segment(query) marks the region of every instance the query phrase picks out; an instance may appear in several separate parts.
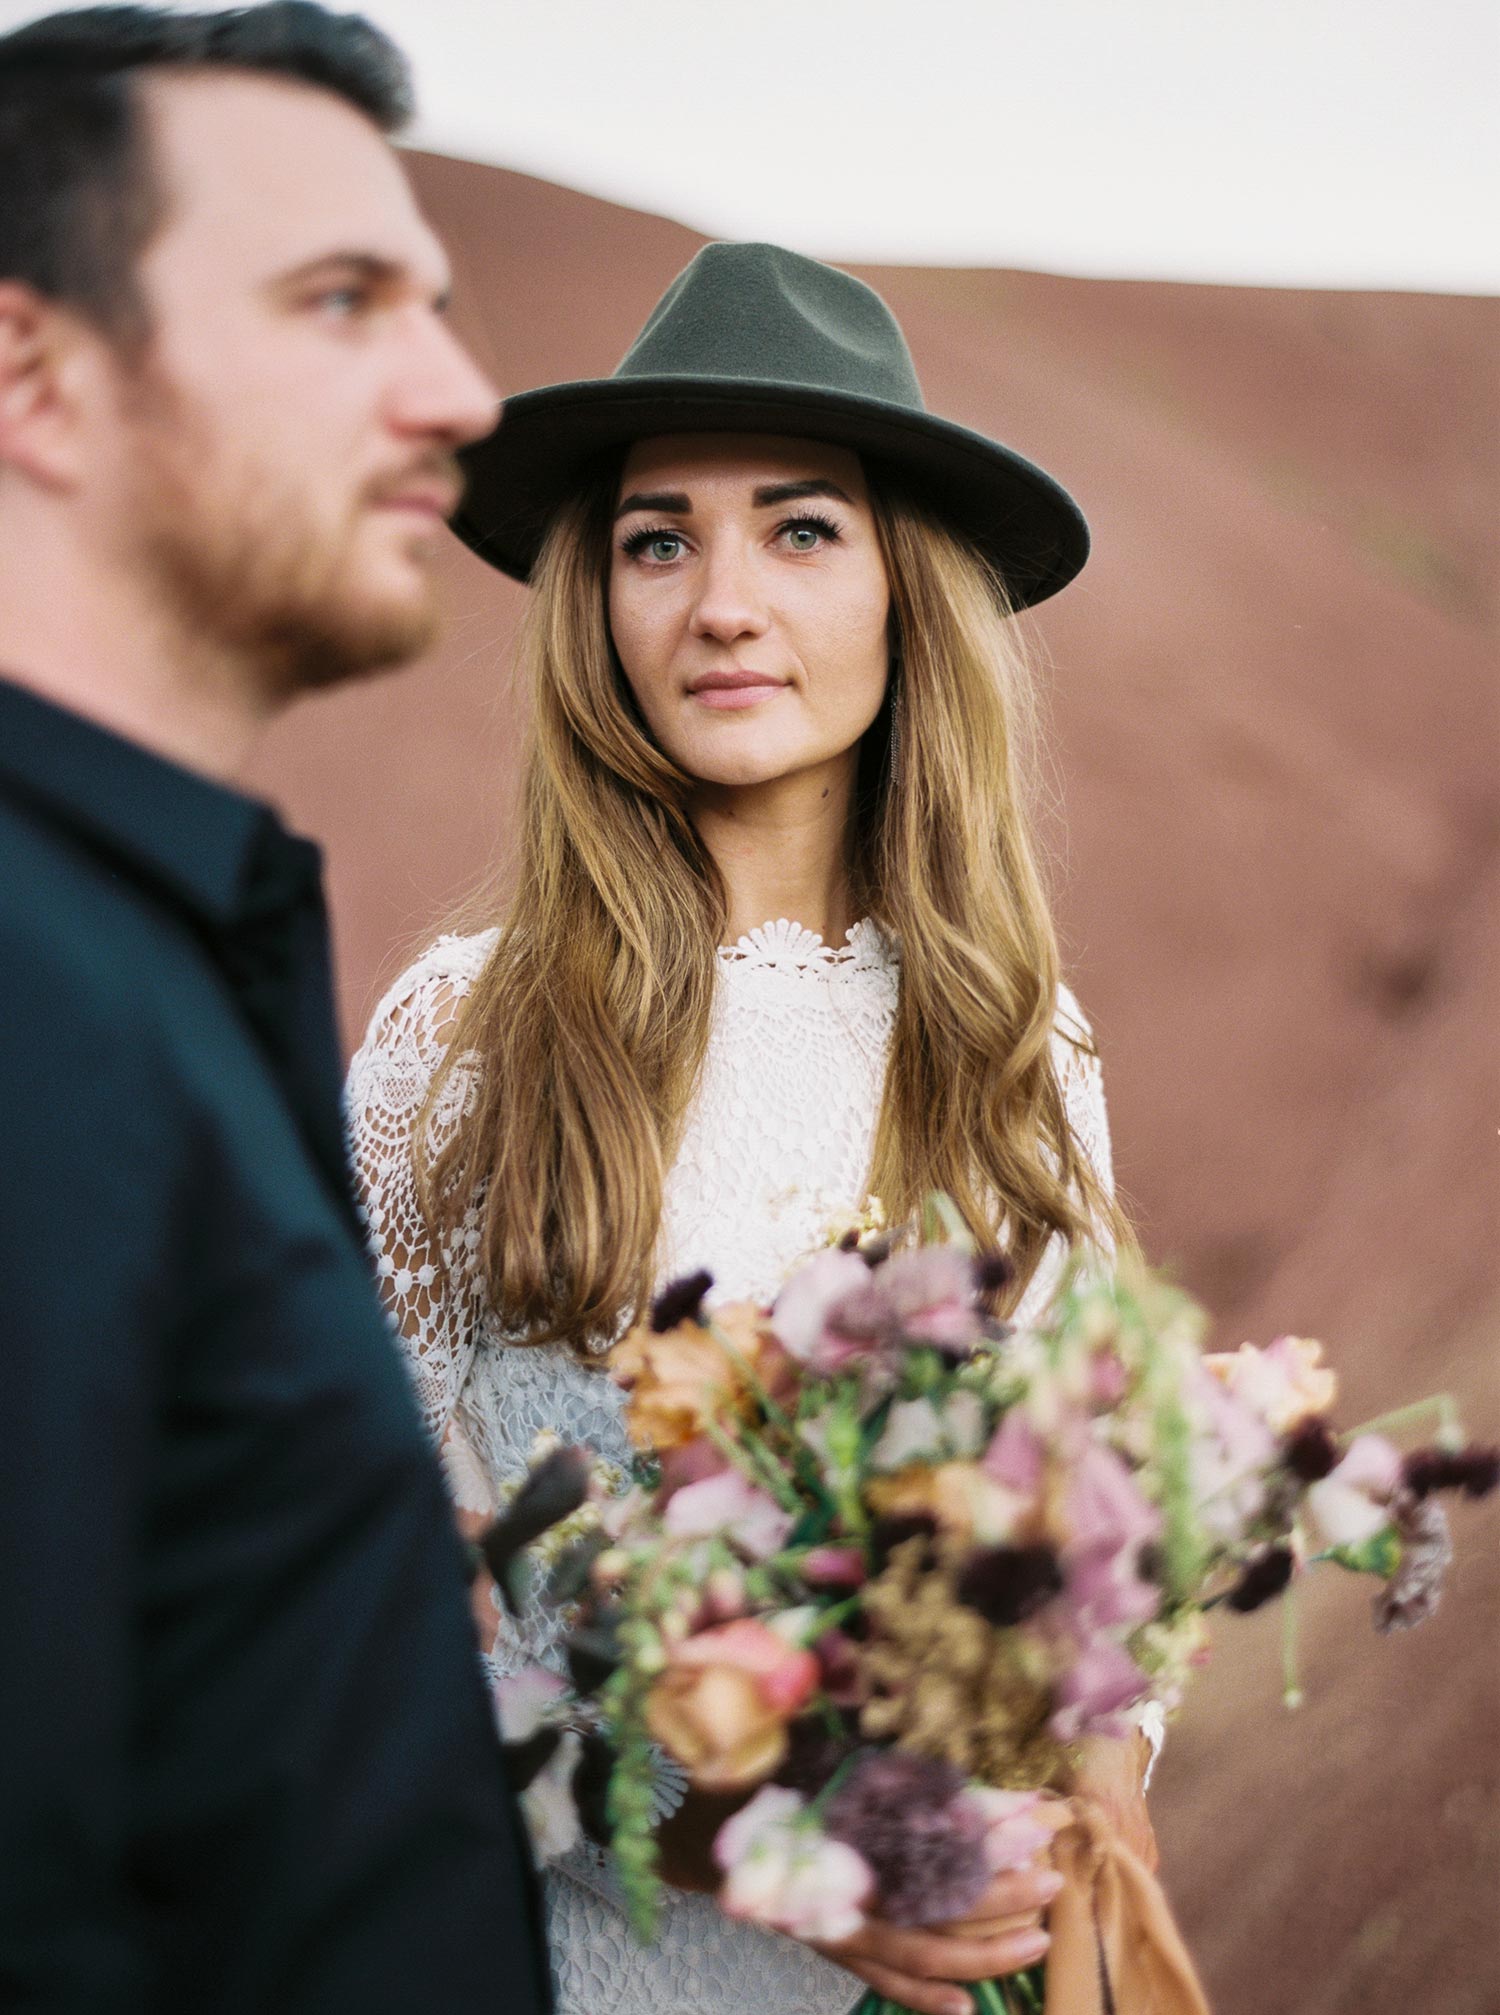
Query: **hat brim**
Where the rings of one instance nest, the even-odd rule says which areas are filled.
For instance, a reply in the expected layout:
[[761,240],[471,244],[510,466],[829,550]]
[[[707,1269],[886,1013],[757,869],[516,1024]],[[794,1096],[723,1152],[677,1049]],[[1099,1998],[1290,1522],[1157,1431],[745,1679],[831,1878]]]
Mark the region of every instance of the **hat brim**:
[[880,400],[805,386],[686,377],[588,380],[525,392],[508,399],[496,430],[461,453],[468,487],[452,527],[477,555],[514,579],[528,580],[551,519],[593,457],[652,436],[699,432],[750,432],[797,436],[847,447],[897,472],[934,511],[976,545],[1002,579],[1016,609],[1035,605],[1056,593],[1077,575],[1089,555],[1089,532],[1082,512],[1059,483],[1014,451],[954,423]]

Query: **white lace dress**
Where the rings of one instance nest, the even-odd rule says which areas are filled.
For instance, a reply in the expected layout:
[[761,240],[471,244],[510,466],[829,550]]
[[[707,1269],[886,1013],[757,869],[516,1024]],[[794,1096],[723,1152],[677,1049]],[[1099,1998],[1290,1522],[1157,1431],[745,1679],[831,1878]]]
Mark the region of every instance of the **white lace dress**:
[[[713,1299],[766,1298],[836,1213],[863,1206],[899,978],[896,954],[872,925],[859,924],[836,950],[802,927],[782,922],[761,927],[720,952],[720,988],[703,1074],[664,1197],[662,1281],[702,1266],[714,1274]],[[346,1104],[382,1288],[406,1350],[426,1421],[443,1448],[456,1500],[481,1512],[526,1469],[537,1433],[548,1429],[623,1464],[629,1457],[618,1389],[562,1347],[515,1347],[487,1311],[474,1286],[470,1252],[433,1249],[416,1205],[411,1133],[465,997],[494,946],[493,932],[440,939],[388,992],[350,1069]],[[561,2015],[844,2015],[864,1989],[851,1974],[790,1940],[723,1917],[709,1898],[670,1891],[656,1946],[642,1950],[630,1936],[607,1856],[583,1847],[546,1872],[545,1888]],[[1054,1050],[1072,1128],[1103,1185],[1113,1182],[1099,1063],[1069,1038],[1088,1033],[1075,1000],[1063,991]],[[542,1614],[503,1629],[491,1657],[500,1674],[529,1654],[556,1657],[555,1634]],[[1043,1311],[1055,1287],[1064,1254],[1047,1253],[1020,1309],[1022,1321]],[[460,1080],[436,1128],[452,1126],[464,1093]]]

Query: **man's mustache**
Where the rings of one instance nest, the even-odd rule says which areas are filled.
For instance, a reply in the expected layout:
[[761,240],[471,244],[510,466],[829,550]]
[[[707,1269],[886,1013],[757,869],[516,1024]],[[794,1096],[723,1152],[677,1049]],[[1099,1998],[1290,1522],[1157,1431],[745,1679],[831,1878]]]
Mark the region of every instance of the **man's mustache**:
[[365,494],[367,503],[377,505],[390,502],[413,493],[440,495],[445,501],[445,515],[450,515],[460,501],[466,486],[465,474],[455,456],[446,452],[432,452],[412,462],[399,472],[382,475],[370,484]]

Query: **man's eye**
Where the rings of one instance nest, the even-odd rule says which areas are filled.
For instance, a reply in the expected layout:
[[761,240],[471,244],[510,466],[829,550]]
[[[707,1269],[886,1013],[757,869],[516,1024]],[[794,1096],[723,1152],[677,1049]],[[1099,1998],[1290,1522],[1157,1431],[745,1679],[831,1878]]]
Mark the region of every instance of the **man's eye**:
[[327,289],[315,298],[314,305],[319,311],[332,319],[351,319],[363,311],[369,304],[369,291],[356,285]]

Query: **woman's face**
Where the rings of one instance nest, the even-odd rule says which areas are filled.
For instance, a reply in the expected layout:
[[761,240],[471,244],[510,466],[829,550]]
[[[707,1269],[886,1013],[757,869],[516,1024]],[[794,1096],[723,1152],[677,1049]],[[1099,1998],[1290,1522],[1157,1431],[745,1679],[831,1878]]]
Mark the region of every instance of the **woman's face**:
[[861,463],[853,452],[808,441],[751,435],[687,435],[647,439],[633,446],[624,465],[611,544],[608,607],[614,645],[644,719],[660,747],[685,772],[706,784],[742,788],[820,769],[850,755],[880,709],[889,675],[889,588]]

